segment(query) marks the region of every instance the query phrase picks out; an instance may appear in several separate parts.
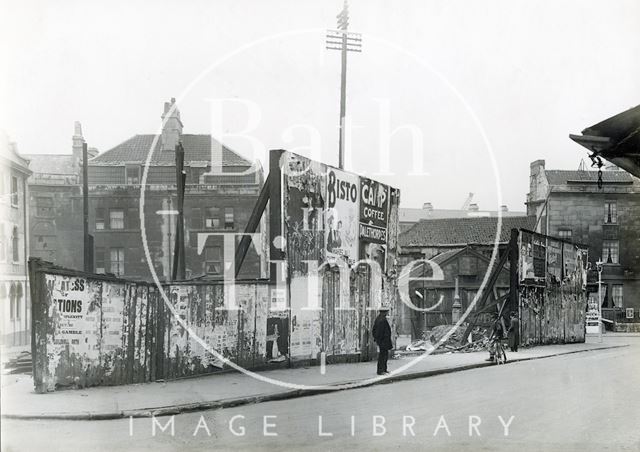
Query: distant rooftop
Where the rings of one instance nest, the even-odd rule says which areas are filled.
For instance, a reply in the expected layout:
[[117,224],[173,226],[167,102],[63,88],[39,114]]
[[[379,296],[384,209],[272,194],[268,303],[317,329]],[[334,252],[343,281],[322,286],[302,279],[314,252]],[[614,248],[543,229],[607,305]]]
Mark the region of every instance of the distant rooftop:
[[[564,185],[572,182],[575,183],[596,183],[598,179],[598,171],[563,170],[545,170],[545,174],[550,185]],[[602,179],[604,183],[633,183],[634,179],[632,175],[625,171],[621,170],[613,170],[611,171],[602,171]]]
[[[399,244],[404,247],[421,247],[476,244],[488,245],[495,243],[498,217],[478,217],[476,218],[458,218],[430,219],[422,220],[406,231],[399,235]],[[535,216],[513,216],[502,218],[502,225],[499,236],[499,243],[507,243],[510,238],[510,232],[512,228],[519,228],[532,230],[535,226],[536,220]]]
[[[150,165],[170,166],[175,164],[175,152],[161,149],[161,141],[160,136],[146,134],[144,135],[136,135],[111,149],[102,153],[90,160],[90,165],[98,166],[122,165],[126,163],[145,163],[155,138],[157,138]],[[251,166],[250,162],[239,154],[223,146],[209,135],[203,134],[181,134],[180,139],[185,151],[185,163],[211,163],[212,154],[212,145],[222,146],[222,166]]]

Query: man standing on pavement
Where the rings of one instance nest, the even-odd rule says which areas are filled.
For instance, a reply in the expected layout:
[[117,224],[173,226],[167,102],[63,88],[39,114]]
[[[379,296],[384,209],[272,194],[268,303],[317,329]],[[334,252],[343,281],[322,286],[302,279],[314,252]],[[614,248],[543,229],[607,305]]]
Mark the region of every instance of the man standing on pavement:
[[391,334],[391,329],[387,319],[388,309],[380,309],[372,330],[372,335],[379,348],[377,368],[377,375],[383,375],[388,373],[387,368],[387,363],[389,351],[392,349]]
[[520,337],[519,336],[519,328],[520,326],[517,314],[516,312],[511,312],[510,320],[510,324],[508,330],[508,340],[509,346],[512,352],[517,352],[519,344]]

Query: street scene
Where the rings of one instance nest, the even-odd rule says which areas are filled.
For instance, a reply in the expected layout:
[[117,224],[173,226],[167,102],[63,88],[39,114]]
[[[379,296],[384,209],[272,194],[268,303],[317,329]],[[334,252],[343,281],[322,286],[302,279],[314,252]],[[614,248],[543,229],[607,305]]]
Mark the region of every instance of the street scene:
[[18,4],[2,3],[1,51],[8,63],[0,90],[5,101],[0,111],[0,448],[4,451],[59,450],[385,450],[391,448],[414,450],[640,450],[640,390],[635,384],[640,367],[640,64],[628,55],[637,54],[640,5],[633,2],[411,2],[396,4],[360,0],[292,1],[139,2],[132,4],[61,2],[57,7],[34,0]]

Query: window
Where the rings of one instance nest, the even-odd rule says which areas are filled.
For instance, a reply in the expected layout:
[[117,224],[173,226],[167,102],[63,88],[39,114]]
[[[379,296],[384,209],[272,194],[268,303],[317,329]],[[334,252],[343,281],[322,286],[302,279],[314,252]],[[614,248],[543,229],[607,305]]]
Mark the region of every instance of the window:
[[12,236],[12,253],[13,261],[14,263],[18,263],[20,261],[19,244],[18,228],[14,226]]
[[604,223],[607,224],[617,223],[617,207],[615,201],[606,201],[604,205]]
[[225,210],[224,225],[225,229],[233,229],[234,227],[234,211],[233,207],[226,207]]
[[124,274],[124,248],[110,248],[110,272],[116,275],[116,276],[120,276]]
[[207,208],[206,211],[205,224],[205,228],[210,229],[219,229],[220,227],[219,208]]
[[130,229],[135,230],[139,229],[139,209],[137,208],[129,208],[127,214],[127,228]]
[[17,207],[19,202],[18,185],[18,179],[16,176],[12,176],[11,179],[11,205],[15,207]]
[[97,208],[96,211],[96,218],[95,229],[98,230],[104,230],[105,226],[104,217],[104,209],[102,208]]
[[193,208],[191,211],[191,229],[197,230],[198,229],[202,229],[202,209],[198,208]]
[[205,274],[211,274],[218,275],[222,274],[222,270],[221,247],[205,247]]
[[612,294],[613,306],[618,308],[622,308],[623,306],[623,285],[618,284],[614,284],[612,287]]
[[109,225],[110,229],[115,230],[119,230],[124,229],[124,211],[121,209],[111,209],[109,213]]
[[619,242],[616,240],[603,240],[603,246],[602,261],[605,263],[614,264],[618,264],[619,254]]
[[96,248],[95,255],[95,269],[96,273],[100,273],[104,274],[105,272],[105,252],[104,248]]
[[136,185],[140,183],[140,167],[137,165],[133,166],[126,166],[126,183],[130,185]]
[[559,229],[558,232],[558,238],[569,240],[572,238],[572,230],[570,229]]

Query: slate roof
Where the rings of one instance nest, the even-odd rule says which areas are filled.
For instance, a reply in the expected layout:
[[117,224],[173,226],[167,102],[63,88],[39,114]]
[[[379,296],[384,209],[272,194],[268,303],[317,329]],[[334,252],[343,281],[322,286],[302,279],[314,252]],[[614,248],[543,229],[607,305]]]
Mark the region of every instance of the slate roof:
[[[598,178],[598,171],[586,171],[564,170],[545,170],[545,174],[550,185],[566,185],[569,181],[573,182],[596,183]],[[625,171],[615,170],[613,171],[602,171],[602,177],[604,183],[633,183],[634,179],[630,174]]]
[[24,156],[30,161],[29,166],[33,173],[61,174],[62,175],[76,175],[76,169],[74,168],[73,155],[69,154],[29,154]]
[[[477,218],[437,219],[422,220],[410,229],[400,234],[399,239],[399,244],[404,247],[416,246],[421,247],[452,245],[483,244],[493,244],[495,240],[498,217],[479,217]],[[536,218],[532,216],[522,216],[518,217],[502,217],[502,225],[499,242],[504,243],[508,242],[510,238],[510,232],[512,228],[519,228],[532,230],[535,226]]]
[[[144,135],[136,135],[111,149],[97,156],[90,160],[90,165],[111,165],[118,166],[127,163],[145,163],[156,135],[146,134]],[[192,163],[197,162],[206,163],[211,161],[211,148],[212,142],[220,144],[209,135],[201,134],[182,134],[181,138],[185,151],[185,163]],[[175,162],[175,153],[171,151],[160,151],[160,138],[159,136],[151,160],[151,164],[172,166]],[[223,166],[245,166],[252,165],[249,161],[234,151],[223,146]]]

